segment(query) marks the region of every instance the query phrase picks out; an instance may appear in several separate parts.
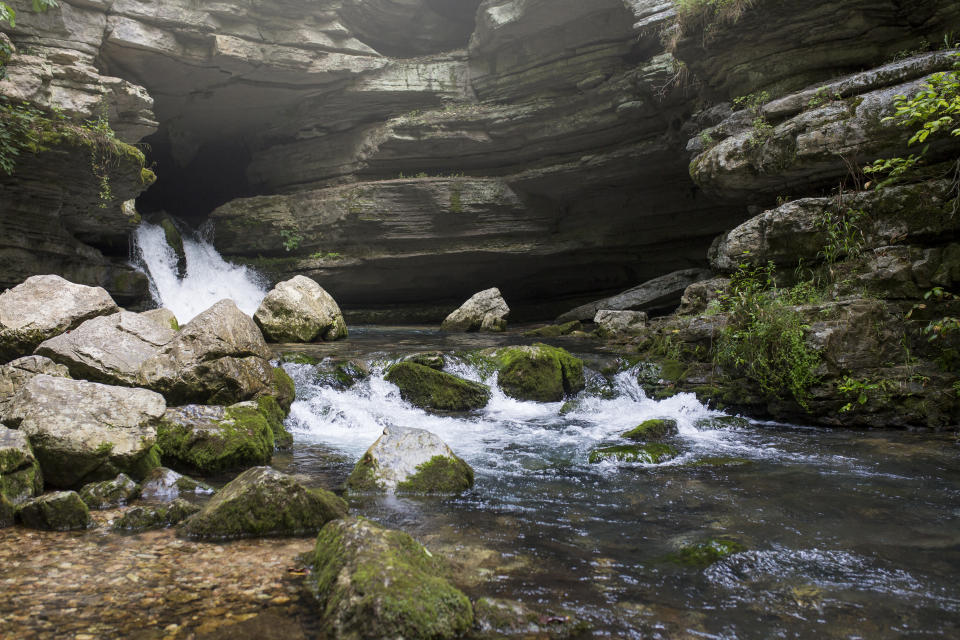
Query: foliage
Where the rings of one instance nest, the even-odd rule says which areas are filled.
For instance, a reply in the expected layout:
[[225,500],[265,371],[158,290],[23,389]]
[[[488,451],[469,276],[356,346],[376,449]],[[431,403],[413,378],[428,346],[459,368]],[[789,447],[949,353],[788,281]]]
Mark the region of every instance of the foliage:
[[823,86],[818,88],[814,96],[808,101],[807,108],[812,109],[817,108],[825,104],[842,99],[842,97],[840,93],[836,91],[830,94],[828,87]]
[[893,383],[887,380],[880,380],[873,382],[866,379],[857,380],[846,375],[839,383],[837,389],[840,394],[852,400],[840,408],[840,412],[848,412],[855,408],[855,405],[865,405],[869,399],[870,393],[879,393],[882,399],[888,399],[888,392],[892,389]]
[[861,226],[867,216],[865,210],[847,208],[841,212],[826,210],[816,219],[816,226],[827,234],[826,241],[818,254],[829,267],[844,257],[856,257],[861,253],[864,240],[864,234]]
[[677,22],[681,33],[706,32],[716,29],[719,25],[736,23],[744,12],[756,4],[758,0],[674,0],[677,13]]
[[715,364],[722,369],[739,374],[756,384],[765,395],[777,397],[789,393],[801,406],[806,407],[810,388],[818,379],[816,371],[821,359],[819,353],[808,347],[805,341],[805,331],[807,327],[798,311],[791,306],[797,297],[776,288],[774,263],[758,267],[744,263],[732,277],[729,293],[722,300],[722,305],[730,314],[730,322],[720,335],[714,354]]
[[764,91],[735,98],[733,101],[734,107],[739,110],[746,109],[753,115],[753,131],[747,144],[752,148],[761,146],[769,140],[773,135],[773,128],[763,113],[763,107],[770,100],[770,96],[768,92]]
[[292,228],[280,229],[280,235],[283,239],[283,248],[288,252],[296,250],[300,245],[303,239],[303,237],[296,228]]

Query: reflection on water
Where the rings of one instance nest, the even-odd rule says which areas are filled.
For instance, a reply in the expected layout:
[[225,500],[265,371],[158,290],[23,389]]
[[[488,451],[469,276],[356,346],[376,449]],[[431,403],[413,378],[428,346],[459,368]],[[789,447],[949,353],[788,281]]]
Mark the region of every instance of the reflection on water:
[[[515,336],[447,336],[424,330],[353,330],[349,342],[298,348],[317,356],[361,358],[372,363],[373,376],[344,391],[319,385],[312,365],[285,365],[297,381],[298,398],[288,423],[297,440],[293,451],[275,456],[274,465],[316,486],[339,487],[357,458],[390,423],[434,430],[478,471],[474,489],[458,498],[362,497],[351,501],[355,512],[411,533],[433,549],[454,558],[457,578],[471,596],[488,595],[518,599],[536,607],[567,610],[592,623],[597,638],[829,638],[960,637],[960,589],[955,580],[960,561],[960,466],[956,436],[889,432],[853,432],[757,423],[722,425],[713,420],[719,416],[686,394],[658,402],[645,397],[630,370],[606,383],[599,377],[573,404],[517,402],[495,391],[489,407],[470,415],[432,415],[405,404],[381,370],[394,358],[419,350],[453,351],[519,341]],[[315,617],[297,596],[293,556],[310,548],[311,540],[253,541],[216,545],[179,542],[168,532],[121,537],[101,530],[79,534],[49,534],[10,529],[0,532],[1,582],[18,597],[0,601],[0,631],[45,632],[69,618],[63,610],[106,618],[116,628],[137,628],[142,637],[265,637],[283,627],[283,637],[317,637]],[[618,435],[646,418],[675,418],[680,432],[670,440],[681,455],[662,465],[587,463],[590,449],[618,442]],[[707,567],[676,565],[669,557],[685,545],[717,538],[733,540],[747,548]],[[480,381],[485,376],[462,360],[450,358],[447,370]],[[695,466],[699,460],[736,457],[736,466]],[[228,622],[201,629],[213,612]]]

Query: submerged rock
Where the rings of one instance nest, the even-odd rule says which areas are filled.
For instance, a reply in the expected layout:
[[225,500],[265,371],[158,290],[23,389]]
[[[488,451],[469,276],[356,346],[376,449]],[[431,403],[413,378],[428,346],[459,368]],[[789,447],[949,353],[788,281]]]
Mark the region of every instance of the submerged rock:
[[138,493],[138,485],[128,476],[121,473],[115,479],[87,484],[79,492],[80,497],[89,509],[105,509],[125,505],[136,497]]
[[27,500],[40,493],[43,489],[42,474],[26,435],[21,431],[9,429],[0,425],[0,495],[12,504],[16,504]]
[[384,379],[394,384],[400,389],[401,398],[421,408],[452,411],[465,411],[482,408],[489,402],[490,392],[487,387],[414,362],[401,362],[390,366]]
[[346,338],[349,333],[341,311],[335,300],[315,281],[302,275],[298,275],[291,279],[279,283],[267,294],[254,315],[254,319],[266,338],[272,342],[313,342],[321,340],[330,341]]
[[90,525],[90,520],[88,507],[75,491],[61,491],[40,496],[22,504],[17,510],[17,519],[26,527],[36,529],[62,531],[84,529]]
[[724,415],[700,419],[694,423],[694,427],[700,430],[713,430],[729,428],[743,428],[749,426],[749,420],[738,416],[730,416]]
[[16,394],[3,418],[8,425],[16,427],[27,436],[43,472],[45,482],[54,487],[74,487],[92,481],[113,478],[121,471],[138,480],[160,463],[155,445],[156,428],[166,408],[163,397],[157,393],[143,389],[117,387],[79,380],[39,375],[32,379]]
[[384,429],[383,435],[372,445],[357,464],[347,481],[347,487],[353,491],[368,492],[394,491],[400,493],[458,493],[470,488],[474,480],[473,470],[462,460],[436,435],[426,430],[391,426]]
[[405,357],[404,361],[412,362],[438,371],[442,371],[446,363],[446,357],[442,352],[436,351],[431,352],[425,352],[413,354]]
[[582,360],[576,358],[563,349],[540,344],[530,346],[510,347],[496,351],[493,357],[498,366],[498,385],[509,396],[517,399],[547,402],[556,402],[585,388]]
[[214,489],[210,486],[165,467],[157,467],[151,471],[141,484],[140,497],[146,500],[171,501],[179,498],[185,494],[208,495],[214,493]]
[[659,440],[671,435],[675,435],[678,431],[676,421],[671,419],[652,419],[645,421],[636,427],[624,433],[623,437],[630,440],[643,442],[651,440]]
[[690,544],[680,548],[677,553],[671,555],[670,559],[680,564],[699,567],[705,567],[732,554],[747,550],[746,546],[736,541],[723,539],[711,539],[704,542]]
[[476,632],[471,637],[480,640],[510,638],[527,638],[532,636],[538,638],[558,640],[577,636],[578,632],[587,631],[585,623],[575,621],[568,615],[551,615],[533,609],[521,602],[499,598],[481,597],[474,604]]
[[348,518],[327,524],[320,533],[311,559],[313,569],[308,578],[308,584],[318,599],[321,619],[334,637],[350,640],[373,638],[429,638],[437,640],[460,637],[472,627],[474,615],[469,600],[443,577],[447,572],[443,562],[403,532],[382,528],[363,518]]
[[275,447],[273,427],[256,402],[248,401],[226,407],[210,405],[189,405],[167,409],[157,431],[157,440],[162,452],[163,463],[192,470],[203,475],[207,475],[269,463]]
[[318,364],[315,372],[314,378],[318,384],[340,390],[344,390],[352,387],[358,382],[369,376],[370,372],[366,364],[359,360],[341,361],[329,359]]
[[177,497],[168,504],[153,506],[136,506],[126,511],[121,517],[114,521],[112,526],[114,530],[123,531],[141,531],[149,529],[163,528],[177,524],[200,511],[200,507]]
[[677,456],[678,452],[674,447],[660,443],[650,443],[641,445],[620,445],[603,448],[592,451],[589,456],[589,463],[598,463],[608,461],[635,463],[658,464],[665,462]]
[[459,332],[482,331],[499,332],[505,330],[510,311],[498,288],[491,288],[475,294],[459,308],[448,315],[441,325],[443,331]]
[[0,363],[31,353],[43,341],[72,329],[91,318],[117,312],[119,308],[104,288],[75,284],[56,275],[39,275],[28,278],[21,284],[0,294]]
[[340,498],[323,489],[308,489],[297,482],[294,478],[267,467],[255,467],[244,472],[220,490],[201,511],[185,522],[179,531],[186,537],[204,539],[225,539],[245,537],[295,536],[315,533],[331,520],[345,516],[348,510],[346,503]]
[[64,366],[60,365],[45,357],[34,355],[20,358],[0,366],[0,420],[14,396],[28,381],[37,375],[44,374],[59,377],[70,377],[68,369]]

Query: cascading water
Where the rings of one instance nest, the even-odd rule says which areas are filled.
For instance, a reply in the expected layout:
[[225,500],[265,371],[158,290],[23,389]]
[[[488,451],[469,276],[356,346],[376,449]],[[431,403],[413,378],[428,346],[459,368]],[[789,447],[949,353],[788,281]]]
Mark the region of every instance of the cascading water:
[[266,282],[262,276],[251,268],[226,262],[204,235],[186,231],[182,233],[186,267],[185,275],[181,278],[178,274],[176,253],[168,243],[162,227],[143,222],[134,233],[134,265],[149,275],[151,296],[157,304],[172,311],[182,325],[220,300],[226,298],[232,299],[242,311],[250,315],[254,313],[267,292]]

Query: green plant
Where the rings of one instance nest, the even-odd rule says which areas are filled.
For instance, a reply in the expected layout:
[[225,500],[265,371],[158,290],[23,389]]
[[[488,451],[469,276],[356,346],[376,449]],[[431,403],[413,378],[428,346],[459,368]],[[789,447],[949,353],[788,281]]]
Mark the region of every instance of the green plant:
[[812,109],[817,108],[831,102],[841,100],[843,96],[837,91],[830,93],[828,87],[823,86],[818,88],[814,96],[808,101],[807,106],[808,109]]
[[763,112],[763,107],[771,99],[768,91],[763,91],[736,98],[732,101],[736,110],[748,110],[753,116],[752,126],[753,131],[748,141],[748,146],[752,148],[763,146],[773,135],[774,131],[773,127],[766,118]]
[[337,260],[342,258],[342,254],[335,252],[329,252],[325,253],[321,251],[310,254],[310,259],[331,260]]
[[[861,253],[864,242],[864,235],[862,226],[867,216],[865,211],[861,209],[847,208],[841,212],[826,210],[816,218],[816,226],[826,233],[826,241],[818,254],[828,266],[835,264],[840,258],[857,256]],[[838,200],[842,202],[842,197]]]
[[837,389],[841,395],[851,400],[840,408],[840,412],[849,412],[857,405],[865,405],[868,401],[871,394],[878,395],[880,400],[889,401],[889,393],[893,388],[893,382],[884,379],[874,382],[865,379],[857,380],[846,375],[838,384]]
[[291,228],[280,229],[280,235],[283,239],[283,248],[288,252],[296,250],[300,245],[304,237],[300,234],[298,229]]
[[674,0],[677,14],[677,30],[682,35],[698,32],[709,32],[725,24],[732,24],[738,21],[745,11],[756,4],[760,0]]

